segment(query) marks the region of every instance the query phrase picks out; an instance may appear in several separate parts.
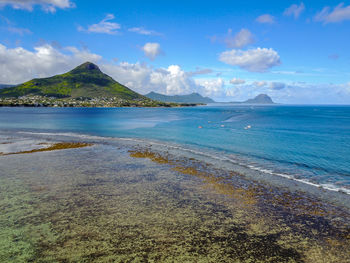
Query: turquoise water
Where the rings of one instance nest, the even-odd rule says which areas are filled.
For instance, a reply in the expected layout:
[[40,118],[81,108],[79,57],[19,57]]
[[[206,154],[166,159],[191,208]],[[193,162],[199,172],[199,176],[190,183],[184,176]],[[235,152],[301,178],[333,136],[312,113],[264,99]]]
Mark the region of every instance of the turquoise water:
[[183,108],[0,108],[0,129],[8,131],[22,131],[60,133],[64,132],[113,137],[127,137],[149,139],[179,144],[189,148],[193,147],[205,151],[254,170],[295,179],[306,183],[319,185],[330,190],[340,190],[350,194],[350,106],[216,106],[210,106]]

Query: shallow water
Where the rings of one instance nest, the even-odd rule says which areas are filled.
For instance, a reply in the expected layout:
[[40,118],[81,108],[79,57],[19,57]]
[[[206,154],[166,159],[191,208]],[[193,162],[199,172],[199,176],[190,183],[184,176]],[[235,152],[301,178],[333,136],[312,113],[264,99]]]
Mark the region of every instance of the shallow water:
[[350,195],[345,193],[349,190],[350,140],[350,107],[296,107],[278,106],[268,107],[227,106],[172,109],[108,109],[0,108],[0,152],[8,153],[46,147],[58,142],[79,142],[94,143],[90,147],[9,155],[0,155],[0,262],[310,262],[314,263],[323,262],[345,263],[350,261]]
[[229,161],[247,167],[252,170],[295,179],[306,183],[318,185],[330,190],[341,191],[350,194],[350,106],[207,106],[206,107],[180,108],[80,108],[0,108],[0,130],[21,130],[41,132],[71,132],[92,135],[118,137],[127,137],[152,139],[179,144],[191,148],[195,147],[204,152],[209,150],[217,156],[225,158]]
[[[303,193],[292,192],[249,180],[244,176],[183,155],[164,152],[153,152],[149,145],[142,143],[101,140],[99,143],[95,137],[95,146],[82,148],[14,155],[0,156],[0,252],[0,262],[213,262],[348,262],[350,253],[349,211],[323,202]],[[46,137],[57,140],[57,136]]]

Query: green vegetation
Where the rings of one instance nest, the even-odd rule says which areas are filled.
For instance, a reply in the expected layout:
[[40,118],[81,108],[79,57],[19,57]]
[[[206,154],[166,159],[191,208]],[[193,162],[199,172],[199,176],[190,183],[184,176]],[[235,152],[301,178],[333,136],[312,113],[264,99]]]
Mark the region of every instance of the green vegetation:
[[143,96],[131,90],[125,86],[117,82],[107,75],[101,72],[97,65],[87,62],[67,73],[47,78],[35,79],[29,81],[14,87],[6,88],[0,90],[0,97],[18,97],[28,95],[36,95],[63,98],[69,97],[73,98],[84,97],[90,98],[101,97],[115,97],[132,100],[133,99],[144,99]]
[[181,104],[177,103],[166,103],[150,99],[135,92],[123,85],[119,83],[109,76],[100,71],[99,67],[92,63],[87,62],[66,73],[47,78],[34,79],[17,86],[0,89],[0,106],[7,106],[50,107],[166,107],[189,106],[193,106],[197,105],[185,103]]

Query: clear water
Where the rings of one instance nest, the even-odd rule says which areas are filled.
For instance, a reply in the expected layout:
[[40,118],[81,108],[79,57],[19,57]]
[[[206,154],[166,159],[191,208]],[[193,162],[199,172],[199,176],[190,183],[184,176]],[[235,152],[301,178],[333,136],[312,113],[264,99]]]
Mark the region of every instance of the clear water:
[[175,143],[213,153],[218,156],[256,170],[280,176],[288,177],[308,183],[320,185],[329,190],[340,190],[350,194],[350,106],[213,106],[182,108],[0,108],[0,130],[47,132],[66,132],[113,137],[127,137],[149,139]]

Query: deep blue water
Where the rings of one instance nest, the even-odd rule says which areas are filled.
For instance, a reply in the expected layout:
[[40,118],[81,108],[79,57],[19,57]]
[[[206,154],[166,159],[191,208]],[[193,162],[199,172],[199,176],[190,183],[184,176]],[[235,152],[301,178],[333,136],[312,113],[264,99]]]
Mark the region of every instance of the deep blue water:
[[[259,169],[270,173],[286,175],[322,185],[327,188],[342,188],[350,193],[350,106],[205,106],[186,108],[0,108],[0,130],[21,130],[55,132],[70,132],[102,136],[121,137],[134,137],[161,140],[212,151],[246,164],[253,169]],[[245,129],[249,124],[251,129]]]

